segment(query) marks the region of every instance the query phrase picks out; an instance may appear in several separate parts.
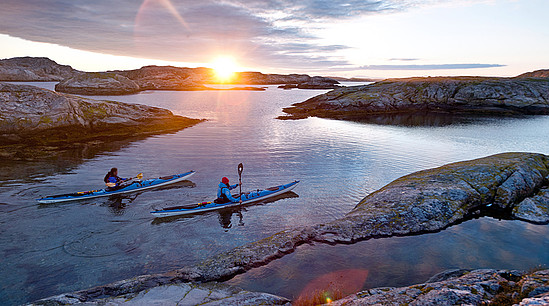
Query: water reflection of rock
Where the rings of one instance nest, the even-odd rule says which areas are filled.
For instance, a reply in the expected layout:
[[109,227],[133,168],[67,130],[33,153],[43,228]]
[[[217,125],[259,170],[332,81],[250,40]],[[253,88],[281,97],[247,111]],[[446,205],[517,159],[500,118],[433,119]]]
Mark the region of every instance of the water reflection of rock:
[[378,115],[360,116],[360,118],[352,121],[363,123],[385,125],[391,125],[411,127],[441,127],[458,124],[471,124],[476,122],[479,120],[485,120],[491,118],[496,118],[500,119],[504,117],[500,117],[472,116],[474,115],[465,116],[457,114],[416,112],[412,113],[408,113],[388,114]]
[[[68,147],[52,147],[42,148],[41,154],[33,158],[0,158],[0,186],[20,182],[27,183],[54,175],[58,173],[67,173],[81,164],[85,161],[102,154],[116,152],[128,146],[133,142],[146,139],[149,136],[142,136],[140,137],[133,137],[126,139],[107,142],[98,141],[94,142],[74,144]],[[15,156],[25,156],[25,152],[30,148],[20,148],[20,151],[16,151]],[[16,147],[11,149],[18,150]]]

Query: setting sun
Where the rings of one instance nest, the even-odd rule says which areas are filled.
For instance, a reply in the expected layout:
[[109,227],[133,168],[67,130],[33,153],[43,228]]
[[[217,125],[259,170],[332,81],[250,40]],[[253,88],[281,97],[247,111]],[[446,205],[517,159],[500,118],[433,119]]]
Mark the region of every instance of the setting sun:
[[232,57],[225,56],[223,57],[219,57],[212,62],[212,67],[215,71],[217,79],[222,82],[227,82],[231,80],[238,69],[238,65]]

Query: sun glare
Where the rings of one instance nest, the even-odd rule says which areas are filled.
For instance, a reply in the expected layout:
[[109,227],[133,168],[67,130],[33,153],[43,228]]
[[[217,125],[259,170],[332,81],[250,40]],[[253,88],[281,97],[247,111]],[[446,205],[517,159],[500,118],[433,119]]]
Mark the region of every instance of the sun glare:
[[238,69],[238,65],[232,57],[219,57],[212,62],[212,67],[215,71],[217,79],[221,82],[226,82],[231,81],[235,74]]

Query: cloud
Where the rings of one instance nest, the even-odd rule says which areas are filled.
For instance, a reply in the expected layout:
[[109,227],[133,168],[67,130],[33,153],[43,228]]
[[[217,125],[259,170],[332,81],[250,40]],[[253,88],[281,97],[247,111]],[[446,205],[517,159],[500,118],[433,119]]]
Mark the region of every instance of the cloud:
[[420,59],[417,58],[393,58],[389,59],[389,61],[416,61]]
[[252,63],[262,63],[266,65],[282,64],[289,67],[296,65],[329,67],[333,65],[348,64],[345,60],[330,57],[329,53],[348,48],[341,45],[321,45],[308,28],[320,25],[327,20],[341,20],[363,15],[384,13],[407,9],[425,2],[418,0],[352,0],[344,1],[310,0],[297,1],[293,0],[149,0],[142,1],[124,0],[58,0],[47,3],[41,0],[4,0],[0,12],[0,33],[29,40],[52,43],[83,50],[129,56],[191,62],[208,62],[215,53],[231,53]]
[[504,67],[507,65],[497,64],[423,64],[425,65],[420,64],[416,65],[372,65],[362,66],[357,69],[372,70],[444,70],[467,69],[490,68],[500,67]]

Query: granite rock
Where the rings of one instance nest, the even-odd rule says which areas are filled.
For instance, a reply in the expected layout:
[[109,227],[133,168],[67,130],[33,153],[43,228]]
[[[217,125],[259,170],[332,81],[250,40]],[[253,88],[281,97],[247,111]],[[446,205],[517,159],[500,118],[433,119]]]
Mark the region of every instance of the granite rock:
[[515,78],[450,77],[431,77],[425,78],[391,79],[368,85],[339,88],[284,109],[289,116],[280,119],[299,119],[311,116],[340,119],[356,120],[374,115],[406,113],[422,113],[487,115],[549,114],[549,79]]
[[133,81],[121,75],[113,73],[83,73],[73,77],[65,79],[55,86],[55,91],[66,93],[84,95],[116,95],[133,94],[140,91],[140,87]]
[[0,60],[0,81],[59,81],[72,76],[79,74],[80,72],[67,65],[61,65],[47,58],[41,57],[15,57],[17,58],[4,59]]
[[21,85],[0,83],[0,145],[22,143],[33,145],[59,143],[68,143],[92,139],[99,137],[120,137],[132,135],[138,135],[169,130],[174,131],[197,123],[202,120],[188,118],[174,115],[168,110],[139,104],[130,104],[112,101],[102,101],[59,93],[29,85]]

